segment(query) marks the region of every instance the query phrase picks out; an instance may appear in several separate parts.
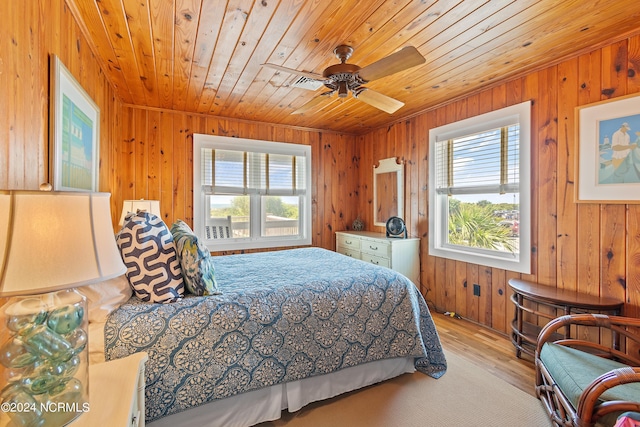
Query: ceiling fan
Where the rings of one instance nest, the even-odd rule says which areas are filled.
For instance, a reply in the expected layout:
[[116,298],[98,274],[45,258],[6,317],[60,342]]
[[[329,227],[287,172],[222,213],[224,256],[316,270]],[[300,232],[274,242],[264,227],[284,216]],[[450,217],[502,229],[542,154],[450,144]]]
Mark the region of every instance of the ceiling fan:
[[414,46],[408,46],[363,68],[353,64],[346,63],[353,53],[353,47],[346,45],[340,45],[334,49],[333,53],[341,62],[325,69],[321,75],[319,74],[301,71],[269,63],[261,64],[280,71],[299,75],[318,82],[330,89],[314,98],[291,114],[301,114],[321,103],[337,92],[339,98],[346,98],[350,91],[355,98],[383,111],[392,114],[405,104],[395,99],[369,89],[363,86],[370,81],[390,75],[424,63],[425,59]]

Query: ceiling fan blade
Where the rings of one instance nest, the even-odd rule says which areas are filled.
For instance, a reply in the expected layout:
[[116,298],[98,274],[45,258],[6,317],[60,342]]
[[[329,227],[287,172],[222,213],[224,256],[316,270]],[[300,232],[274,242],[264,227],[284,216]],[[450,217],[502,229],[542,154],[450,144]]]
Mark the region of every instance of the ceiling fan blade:
[[290,114],[302,114],[308,111],[318,105],[326,101],[335,91],[327,91],[315,97]]
[[356,93],[353,95],[358,99],[372,106],[388,113],[392,114],[404,105],[404,103],[395,99],[382,94],[371,90],[366,88],[362,88]]
[[357,74],[365,81],[370,81],[384,77],[424,63],[426,60],[418,51],[414,46],[408,46],[359,70]]
[[301,71],[273,64],[267,63],[261,64],[261,65],[280,71],[287,72],[287,73],[300,75],[312,79],[322,81],[326,80],[323,75],[307,72]]

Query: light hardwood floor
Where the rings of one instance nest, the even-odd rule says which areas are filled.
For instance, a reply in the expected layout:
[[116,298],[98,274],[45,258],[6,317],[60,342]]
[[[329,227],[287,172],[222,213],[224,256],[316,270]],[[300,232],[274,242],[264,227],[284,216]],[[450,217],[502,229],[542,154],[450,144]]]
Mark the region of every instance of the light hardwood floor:
[[454,318],[432,311],[432,315],[444,349],[451,351],[499,377],[531,395],[535,396],[534,384],[535,372],[532,358],[524,359],[516,358],[514,348],[509,337],[467,320]]

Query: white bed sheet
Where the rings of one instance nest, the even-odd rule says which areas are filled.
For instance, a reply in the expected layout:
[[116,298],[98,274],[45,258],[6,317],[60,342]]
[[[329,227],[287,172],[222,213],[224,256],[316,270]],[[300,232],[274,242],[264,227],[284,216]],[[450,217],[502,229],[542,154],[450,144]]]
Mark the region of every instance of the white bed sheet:
[[158,419],[145,425],[149,427],[247,427],[263,422],[281,418],[281,410],[288,408],[289,412],[294,412],[312,402],[326,399],[407,373],[415,372],[413,358],[393,358],[348,368],[332,373],[274,386],[245,393],[225,399],[208,403],[204,405]]
[[88,335],[89,363],[92,364],[101,363],[105,362],[105,354],[104,327],[105,323],[101,322],[97,323],[89,322],[88,329]]
[[[219,426],[230,427],[242,427],[251,426],[262,422],[275,420],[280,418],[282,410],[286,409],[290,412],[294,412],[312,402],[326,399],[407,373],[415,372],[414,357],[386,359],[344,369],[340,371],[252,391],[225,399],[216,401],[172,415],[167,416],[146,424],[149,427],[215,427]],[[89,323],[89,359],[91,364],[104,362],[104,323]]]

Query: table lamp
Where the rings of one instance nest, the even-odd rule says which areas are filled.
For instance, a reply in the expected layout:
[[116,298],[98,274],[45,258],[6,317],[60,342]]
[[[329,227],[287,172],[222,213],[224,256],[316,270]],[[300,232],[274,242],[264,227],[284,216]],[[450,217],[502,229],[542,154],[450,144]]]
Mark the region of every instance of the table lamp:
[[21,191],[0,191],[0,297],[11,297],[1,301],[0,316],[0,398],[3,410],[0,417],[8,416],[16,426],[60,426],[68,423],[90,409],[88,397],[88,344],[86,306],[85,298],[73,288],[117,277],[126,272],[111,229],[110,193]]
[[123,203],[123,207],[119,223],[119,225],[123,225],[126,216],[130,213],[135,213],[140,210],[148,212],[160,217],[160,206],[158,200],[147,200],[142,199],[138,200],[125,200]]

